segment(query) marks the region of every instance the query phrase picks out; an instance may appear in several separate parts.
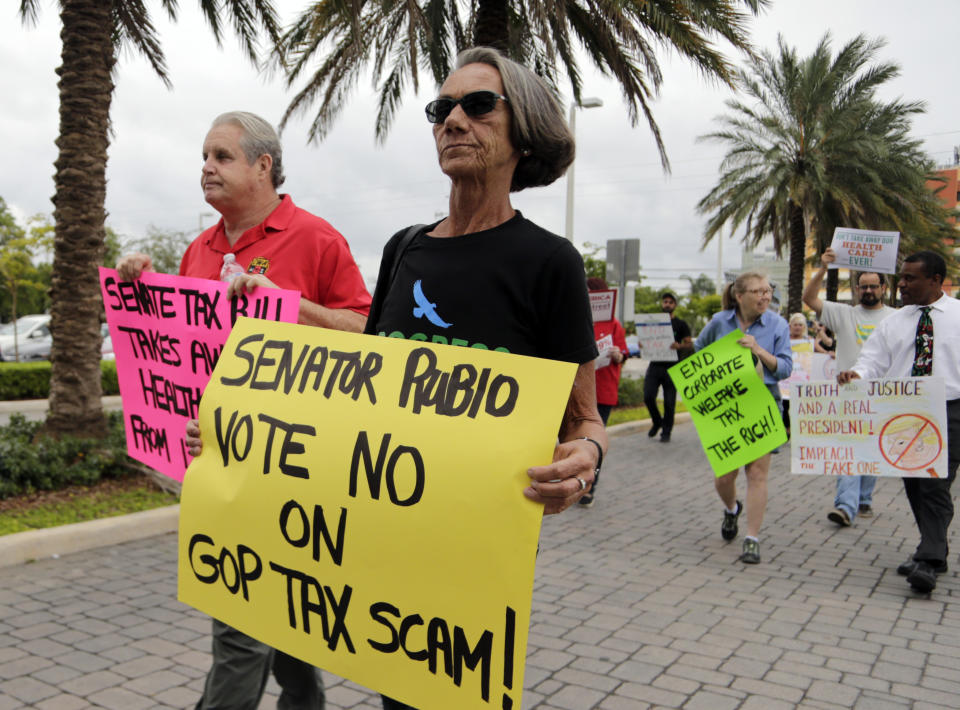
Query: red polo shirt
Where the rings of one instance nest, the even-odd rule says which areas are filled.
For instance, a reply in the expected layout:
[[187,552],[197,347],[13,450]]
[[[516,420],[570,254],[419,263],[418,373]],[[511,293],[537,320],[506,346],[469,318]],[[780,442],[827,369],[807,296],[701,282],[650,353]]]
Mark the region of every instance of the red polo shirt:
[[249,273],[261,273],[282,289],[298,289],[307,300],[332,309],[349,309],[364,315],[368,315],[371,299],[344,237],[324,220],[295,206],[289,195],[282,195],[281,203],[262,223],[248,230],[231,246],[227,240],[222,219],[192,242],[181,260],[180,275],[216,280],[220,278],[224,253],[234,253],[237,262]]
[[[618,403],[618,387],[621,374],[622,364],[612,364],[596,370],[596,391],[598,404],[614,406]],[[609,321],[597,322],[593,323],[595,340],[599,341],[603,336],[612,335],[613,345],[621,351],[626,358],[629,354],[625,338],[625,330],[618,320],[614,319]]]

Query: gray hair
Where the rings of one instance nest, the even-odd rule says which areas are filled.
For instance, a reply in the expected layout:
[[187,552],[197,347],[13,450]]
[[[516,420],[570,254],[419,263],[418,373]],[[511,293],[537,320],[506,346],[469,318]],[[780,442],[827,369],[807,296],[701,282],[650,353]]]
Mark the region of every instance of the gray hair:
[[543,80],[532,71],[490,47],[476,47],[465,50],[458,55],[456,65],[457,70],[472,62],[486,64],[496,69],[500,75],[510,109],[511,119],[510,135],[513,145],[522,152],[529,151],[529,155],[522,155],[512,178],[511,191],[518,191],[526,188],[551,184],[562,175],[573,161],[575,153],[574,139],[559,103]]
[[272,160],[271,180],[274,188],[279,188],[285,180],[282,164],[282,148],[278,135],[272,126],[262,118],[250,112],[232,111],[220,115],[214,119],[211,128],[224,124],[231,124],[239,126],[244,132],[239,142],[248,163],[252,165],[260,156],[266,154],[270,156]]

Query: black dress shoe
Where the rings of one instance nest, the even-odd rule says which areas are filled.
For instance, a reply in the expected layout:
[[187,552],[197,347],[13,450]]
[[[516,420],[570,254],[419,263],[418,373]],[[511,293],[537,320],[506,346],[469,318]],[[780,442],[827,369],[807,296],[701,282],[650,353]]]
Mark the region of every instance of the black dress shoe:
[[[917,562],[911,557],[902,563],[897,568],[897,573],[902,576],[909,576],[916,566]],[[948,566],[945,561],[942,565],[936,566],[927,564],[932,568],[935,574],[939,575],[948,572]]]
[[652,438],[656,436],[660,430],[660,425],[652,425],[648,433],[648,437]]
[[662,433],[660,437],[660,441],[663,443],[669,443],[671,438],[670,434],[664,433]]
[[933,567],[925,561],[920,560],[916,562],[914,568],[907,577],[907,581],[914,590],[921,593],[927,593],[933,590],[936,586],[936,574]]

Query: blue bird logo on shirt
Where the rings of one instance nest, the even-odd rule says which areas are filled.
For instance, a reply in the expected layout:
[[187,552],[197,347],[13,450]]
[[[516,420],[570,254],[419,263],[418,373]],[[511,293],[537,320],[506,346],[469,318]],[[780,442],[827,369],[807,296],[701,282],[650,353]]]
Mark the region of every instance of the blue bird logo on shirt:
[[444,321],[436,312],[436,304],[429,301],[423,292],[421,279],[414,282],[413,291],[414,299],[417,305],[413,310],[414,317],[419,318],[426,317],[428,321],[437,326],[443,328],[449,328],[452,324]]

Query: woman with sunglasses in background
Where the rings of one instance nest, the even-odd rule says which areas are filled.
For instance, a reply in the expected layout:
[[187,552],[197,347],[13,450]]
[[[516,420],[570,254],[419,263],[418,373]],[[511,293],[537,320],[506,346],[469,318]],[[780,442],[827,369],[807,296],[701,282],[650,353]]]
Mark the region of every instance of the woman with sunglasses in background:
[[[590,489],[607,444],[603,423],[597,413],[593,361],[597,354],[582,259],[570,242],[533,224],[511,206],[510,192],[552,183],[563,174],[574,158],[574,143],[562,111],[546,85],[534,73],[489,48],[474,48],[460,53],[455,70],[442,85],[437,99],[426,105],[426,115],[433,128],[440,169],[450,178],[449,214],[439,222],[400,230],[385,246],[366,333],[479,348],[572,362],[579,365],[558,435],[553,464],[530,469],[531,482],[523,494],[544,506],[544,513],[561,513]],[[410,707],[384,697],[386,710]]]
[[[715,314],[696,339],[694,347],[698,351],[739,328],[744,335],[736,342],[751,351],[755,361],[761,365],[763,380],[779,406],[781,401],[777,383],[790,375],[793,366],[788,322],[778,314],[767,309],[773,294],[765,275],[755,272],[745,272],[729,285],[723,295],[723,310]],[[747,530],[740,559],[746,564],[760,563],[759,536],[767,502],[767,479],[771,458],[769,453],[744,466],[747,482],[746,506]],[[720,535],[728,542],[734,539],[738,532],[738,519],[745,505],[737,499],[736,484],[739,469],[713,479],[716,490],[725,507]]]

